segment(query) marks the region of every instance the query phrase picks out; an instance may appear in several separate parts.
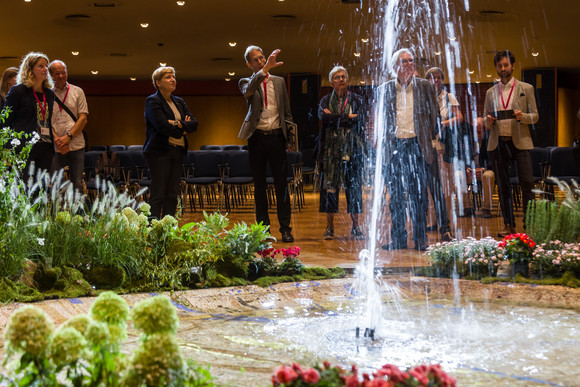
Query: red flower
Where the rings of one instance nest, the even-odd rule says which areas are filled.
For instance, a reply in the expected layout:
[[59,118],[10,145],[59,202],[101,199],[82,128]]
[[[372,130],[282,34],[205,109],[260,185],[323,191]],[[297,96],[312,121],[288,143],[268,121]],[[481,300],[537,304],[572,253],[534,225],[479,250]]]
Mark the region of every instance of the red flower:
[[297,374],[291,367],[287,366],[280,366],[282,367],[278,367],[275,371],[275,374],[279,382],[284,384],[288,384],[294,381],[298,376]]
[[292,364],[292,369],[293,369],[299,374],[301,374],[303,371],[300,365],[294,362]]
[[346,380],[346,384],[345,382],[346,387],[359,387],[360,385],[358,379],[356,375],[350,375]]
[[314,368],[310,368],[303,372],[301,376],[302,376],[303,381],[310,384],[316,384],[320,380],[320,376],[319,372],[315,369]]

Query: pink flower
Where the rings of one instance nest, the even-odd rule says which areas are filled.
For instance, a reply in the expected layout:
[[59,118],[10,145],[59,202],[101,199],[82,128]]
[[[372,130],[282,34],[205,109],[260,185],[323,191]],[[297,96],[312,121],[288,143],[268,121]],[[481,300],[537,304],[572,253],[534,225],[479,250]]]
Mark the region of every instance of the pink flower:
[[294,381],[298,376],[297,374],[291,367],[287,366],[281,366],[276,369],[275,372],[277,379],[280,383],[287,384],[288,384]]
[[310,384],[316,384],[320,380],[320,376],[319,372],[315,369],[314,368],[310,368],[303,372],[301,376],[302,376],[303,381]]

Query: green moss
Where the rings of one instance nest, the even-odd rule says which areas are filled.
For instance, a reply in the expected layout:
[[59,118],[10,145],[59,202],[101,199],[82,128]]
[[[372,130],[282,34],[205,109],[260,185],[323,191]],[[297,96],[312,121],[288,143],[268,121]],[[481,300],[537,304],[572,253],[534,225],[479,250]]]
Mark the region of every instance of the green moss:
[[259,278],[253,283],[261,287],[266,287],[270,286],[274,284],[286,282],[292,282],[296,281],[299,276],[267,276]]
[[93,289],[89,283],[83,279],[82,273],[73,268],[65,267],[62,270],[62,277],[55,282],[53,289],[44,292],[45,296],[53,298],[75,298],[77,297],[93,295]]
[[16,283],[6,278],[2,278],[4,279],[0,279],[0,302],[4,303],[7,302],[32,302],[44,300],[44,296],[36,289],[19,282]]
[[573,272],[567,270],[562,277],[558,278],[552,278],[550,277],[542,279],[529,279],[522,276],[518,274],[515,278],[508,279],[504,278],[492,277],[485,277],[481,279],[481,282],[485,284],[489,284],[497,282],[507,282],[520,283],[542,285],[552,285],[567,286],[573,288],[580,287],[580,280],[576,278]]
[[208,281],[209,288],[210,287],[224,287],[231,286],[231,280],[221,274],[217,274],[215,278],[211,280]]
[[62,269],[59,267],[50,268],[46,268],[42,265],[39,265],[34,273],[33,277],[38,289],[42,291],[54,288],[55,284],[62,276]]
[[106,289],[115,289],[124,285],[127,280],[127,276],[125,271],[122,267],[104,266],[94,265],[89,269],[83,270],[82,274],[87,282],[99,288]]

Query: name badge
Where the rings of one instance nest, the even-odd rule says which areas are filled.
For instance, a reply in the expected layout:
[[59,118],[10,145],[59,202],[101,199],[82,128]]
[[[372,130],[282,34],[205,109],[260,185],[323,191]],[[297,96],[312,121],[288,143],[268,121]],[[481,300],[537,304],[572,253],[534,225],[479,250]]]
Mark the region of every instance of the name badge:
[[42,126],[41,127],[41,135],[46,136],[50,136],[50,129],[48,127]]

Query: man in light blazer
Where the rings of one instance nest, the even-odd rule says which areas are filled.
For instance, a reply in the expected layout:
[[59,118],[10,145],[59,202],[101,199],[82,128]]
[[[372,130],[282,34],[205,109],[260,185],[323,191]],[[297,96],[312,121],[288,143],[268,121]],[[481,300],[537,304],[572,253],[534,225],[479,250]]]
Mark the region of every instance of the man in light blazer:
[[505,227],[498,233],[498,237],[504,237],[509,234],[515,233],[515,224],[511,188],[509,180],[509,165],[515,162],[519,182],[522,192],[523,203],[524,225],[528,202],[534,200],[533,187],[533,169],[531,156],[529,150],[534,148],[530,131],[530,126],[536,123],[539,117],[536,104],[534,88],[530,84],[518,81],[512,76],[515,60],[513,53],[507,50],[497,51],[494,57],[494,63],[497,72],[500,77],[500,82],[487,90],[484,107],[484,111],[486,115],[486,126],[490,131],[488,147],[492,168],[496,176],[502,213]]
[[249,109],[240,131],[238,137],[248,141],[248,146],[250,165],[253,174],[256,215],[257,222],[261,222],[266,225],[270,225],[268,210],[266,174],[266,165],[270,164],[276,194],[277,214],[283,242],[294,242],[290,226],[291,216],[291,207],[286,178],[288,169],[286,154],[287,132],[286,121],[292,122],[289,100],[284,79],[280,77],[268,74],[270,70],[283,64],[276,59],[281,50],[274,50],[270,56],[266,59],[261,48],[256,46],[248,46],[244,55],[247,65],[253,72],[252,77],[239,79],[239,87],[247,102]]
[[382,85],[379,91],[379,98],[385,125],[385,132],[383,140],[385,173],[390,195],[389,205],[392,225],[390,243],[381,247],[386,250],[407,249],[406,208],[408,202],[413,225],[413,239],[417,250],[426,250],[427,181],[428,167],[436,156],[433,151],[432,143],[439,119],[439,107],[433,85],[426,80],[414,76],[415,70],[412,53],[407,49],[401,49],[392,55],[392,74],[397,78]]

